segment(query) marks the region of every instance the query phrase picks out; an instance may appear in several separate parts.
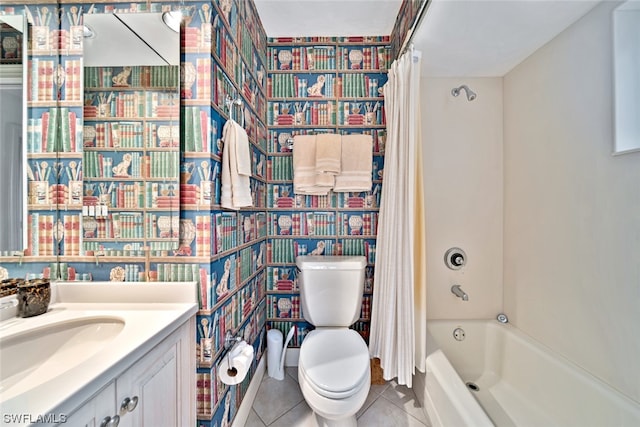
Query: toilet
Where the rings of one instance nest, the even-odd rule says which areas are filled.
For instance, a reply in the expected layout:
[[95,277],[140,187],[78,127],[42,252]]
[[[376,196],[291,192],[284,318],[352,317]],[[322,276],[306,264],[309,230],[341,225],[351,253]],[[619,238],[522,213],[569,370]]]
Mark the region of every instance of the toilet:
[[359,333],[348,328],[359,319],[364,283],[365,257],[355,256],[298,256],[296,260],[303,318],[316,327],[304,338],[299,352],[298,379],[303,396],[313,412],[319,427],[357,426],[356,414],[366,400],[370,387],[370,375],[369,354],[367,345]]

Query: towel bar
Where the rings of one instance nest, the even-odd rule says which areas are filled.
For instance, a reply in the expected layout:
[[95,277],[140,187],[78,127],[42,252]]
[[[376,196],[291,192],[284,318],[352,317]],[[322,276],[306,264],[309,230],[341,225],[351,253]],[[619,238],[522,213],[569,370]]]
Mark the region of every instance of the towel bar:
[[[227,108],[230,119],[235,121],[240,124],[244,128],[245,124],[244,115],[244,111],[242,107],[242,100],[239,98],[233,99],[227,94],[225,98],[225,105]],[[242,123],[238,122],[234,117],[234,106],[239,106],[242,118]]]

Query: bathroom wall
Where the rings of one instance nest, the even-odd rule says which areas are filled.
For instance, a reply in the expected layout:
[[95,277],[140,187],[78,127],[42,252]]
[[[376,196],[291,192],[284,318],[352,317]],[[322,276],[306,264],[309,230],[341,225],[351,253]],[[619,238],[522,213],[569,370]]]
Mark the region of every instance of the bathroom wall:
[[404,43],[412,26],[418,18],[419,11],[427,0],[402,0],[402,2],[391,33],[391,51],[393,58],[399,57]]
[[[383,175],[386,132],[383,97],[379,90],[387,81],[387,68],[391,61],[390,36],[308,37],[292,37],[268,38],[267,57],[268,74],[267,87],[267,118],[268,134],[267,187],[268,235],[267,258],[267,327],[280,329],[285,336],[294,325],[297,330],[289,346],[299,347],[307,333],[314,328],[303,319],[295,267],[295,256],[308,254],[365,256],[367,260],[366,276],[360,318],[352,327],[368,341],[376,245],[376,232]],[[370,134],[373,142],[372,171],[372,186],[368,192],[331,193],[325,196],[294,195],[292,168],[293,151],[287,140],[296,135],[321,133],[346,134]]]
[[504,162],[505,168],[504,283],[505,311],[514,325],[640,403],[640,335],[637,330],[640,323],[640,269],[638,261],[640,250],[640,191],[640,153],[613,156],[612,39],[611,12],[618,2],[604,2],[507,74],[504,79]]
[[[158,2],[94,2],[88,1],[28,4],[4,0],[0,13],[24,13],[36,19],[39,49],[30,48],[30,56],[48,63],[80,64],[83,55],[82,40],[68,36],[80,27],[82,12],[105,13],[159,12],[181,8],[184,18],[180,44],[182,69],[181,90],[180,221],[178,250],[152,253],[147,272],[144,254],[121,247],[115,254],[112,248],[119,243],[117,238],[100,239],[105,251],[99,256],[82,243],[92,239],[78,230],[76,246],[68,239],[70,227],[64,227],[65,238],[55,242],[51,231],[46,232],[47,251],[32,251],[25,257],[0,257],[0,273],[15,277],[53,274],[58,265],[64,279],[77,280],[108,280],[115,268],[130,267],[141,274],[132,274],[127,280],[143,280],[147,274],[162,281],[196,280],[199,285],[200,309],[197,316],[197,383],[196,387],[198,424],[203,427],[228,424],[235,416],[265,348],[265,318],[266,186],[265,173],[266,145],[265,74],[266,36],[252,1],[190,1],[166,0]],[[220,206],[220,170],[222,145],[217,143],[224,125],[231,115],[225,103],[226,94],[241,101],[243,107],[235,109],[233,117],[244,125],[250,140],[253,161],[251,183],[254,207],[236,211],[224,211]],[[71,136],[60,142],[61,150],[32,149],[28,155],[30,163],[59,160],[62,167],[74,162],[80,168],[83,157],[83,94],[70,89],[75,82],[80,88],[82,76],[79,68],[77,73],[68,74],[59,91],[52,91],[46,101],[30,100],[27,104],[29,118],[38,119],[45,113],[78,118],[75,137],[77,144],[70,144]],[[218,365],[223,355],[224,337],[227,331],[242,337],[255,347],[256,357],[249,374],[240,385],[226,386],[217,380]],[[63,201],[43,206],[29,205],[30,215],[50,218],[49,224],[80,224],[82,203],[68,204]],[[56,185],[66,195],[70,183],[63,173],[60,179],[52,173],[46,188]],[[36,68],[31,81],[44,80],[45,73]],[[59,19],[51,19],[51,10],[60,12]],[[31,128],[28,138],[40,136]],[[44,138],[56,132],[51,132],[43,131]]]
[[[502,156],[502,78],[423,78],[421,82],[422,104],[422,131],[427,232],[427,316],[432,319],[455,318],[493,318],[500,312],[502,307],[502,225],[503,221],[502,208],[503,161]],[[460,270],[453,271],[444,266],[445,251],[454,245],[461,248],[467,253],[468,264]],[[452,96],[451,89],[465,83],[479,96],[470,103],[463,92],[457,97]],[[470,297],[466,303],[449,292],[452,284],[459,284]]]

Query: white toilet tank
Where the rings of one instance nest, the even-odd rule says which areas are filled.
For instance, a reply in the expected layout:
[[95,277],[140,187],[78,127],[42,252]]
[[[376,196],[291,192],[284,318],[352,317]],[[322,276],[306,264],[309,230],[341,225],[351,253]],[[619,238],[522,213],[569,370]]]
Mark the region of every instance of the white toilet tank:
[[303,315],[306,320],[317,327],[348,327],[357,321],[360,315],[366,263],[365,257],[361,256],[298,256],[295,262],[300,271],[298,278]]

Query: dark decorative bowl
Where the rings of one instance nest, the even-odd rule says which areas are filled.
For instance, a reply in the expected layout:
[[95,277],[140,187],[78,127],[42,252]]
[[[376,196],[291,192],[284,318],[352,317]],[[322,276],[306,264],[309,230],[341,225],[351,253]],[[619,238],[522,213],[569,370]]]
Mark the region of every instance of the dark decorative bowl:
[[11,278],[0,281],[0,297],[3,297],[16,294],[18,290],[18,286],[24,282],[24,279]]
[[18,291],[17,295],[18,301],[18,317],[30,317],[39,315],[45,313],[47,310],[50,302],[51,296],[50,281],[47,279],[33,279],[18,285]]

